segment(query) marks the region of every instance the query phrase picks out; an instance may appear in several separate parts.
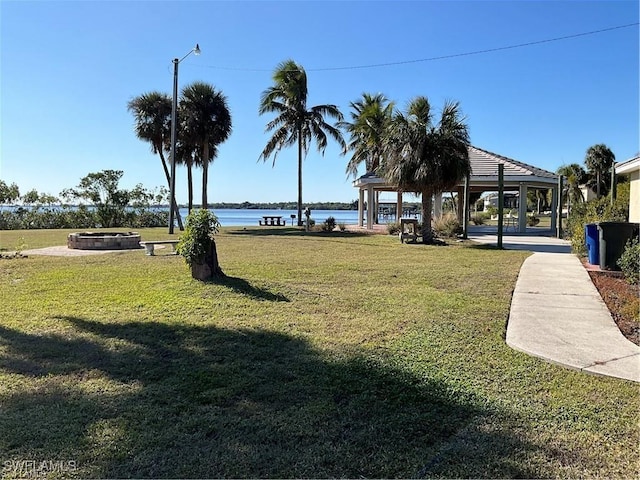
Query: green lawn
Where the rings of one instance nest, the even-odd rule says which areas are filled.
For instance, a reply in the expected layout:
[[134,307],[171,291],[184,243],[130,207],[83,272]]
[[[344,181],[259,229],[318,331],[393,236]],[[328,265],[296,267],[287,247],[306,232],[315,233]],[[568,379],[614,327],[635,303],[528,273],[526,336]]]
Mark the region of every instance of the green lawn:
[[[0,260],[0,456],[4,478],[24,477],[25,461],[71,462],[53,470],[53,476],[106,478],[315,477],[602,477],[635,478],[638,473],[638,386],[629,382],[583,374],[554,366],[510,349],[503,342],[511,295],[525,252],[502,251],[459,244],[446,246],[402,245],[392,236],[306,234],[290,228],[226,230],[217,239],[220,262],[229,278],[216,284],[193,281],[181,257],[162,255],[147,258],[142,251],[81,257],[34,257]],[[12,250],[22,236],[27,249],[64,243],[67,231],[0,232],[0,249]],[[168,238],[164,229],[141,231],[143,239]]]

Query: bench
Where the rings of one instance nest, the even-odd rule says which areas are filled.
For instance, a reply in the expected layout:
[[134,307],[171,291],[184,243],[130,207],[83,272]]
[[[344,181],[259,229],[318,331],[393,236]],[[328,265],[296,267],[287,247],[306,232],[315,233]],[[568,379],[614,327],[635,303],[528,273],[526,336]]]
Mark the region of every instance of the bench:
[[161,240],[159,241],[143,241],[139,242],[141,246],[145,247],[146,251],[146,255],[150,256],[154,256],[154,249],[156,245],[172,245],[172,254],[176,254],[176,246],[179,241],[177,240]]

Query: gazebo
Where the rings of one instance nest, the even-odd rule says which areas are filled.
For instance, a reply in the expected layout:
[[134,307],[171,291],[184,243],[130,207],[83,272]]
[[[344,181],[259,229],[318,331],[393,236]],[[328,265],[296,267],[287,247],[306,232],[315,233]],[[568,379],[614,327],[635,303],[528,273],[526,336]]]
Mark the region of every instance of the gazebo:
[[[518,191],[520,199],[526,199],[528,189],[551,189],[552,193],[551,210],[551,230],[556,231],[557,213],[560,205],[558,187],[558,175],[548,171],[469,145],[469,158],[471,166],[471,174],[469,178],[457,185],[456,190],[459,198],[465,202],[458,202],[458,216],[461,222],[469,220],[463,218],[465,211],[469,211],[469,193],[474,192],[498,191],[498,165],[503,164],[503,184],[505,190]],[[376,192],[397,192],[396,213],[402,212],[402,193],[373,173],[369,172],[353,181],[353,186],[359,189],[359,217],[358,226],[365,227],[364,216],[365,192],[368,206],[366,220],[366,228],[371,230],[376,222],[378,209]],[[527,201],[519,201],[517,232],[526,232]],[[442,200],[442,193],[434,198],[434,216],[439,216],[441,212]]]

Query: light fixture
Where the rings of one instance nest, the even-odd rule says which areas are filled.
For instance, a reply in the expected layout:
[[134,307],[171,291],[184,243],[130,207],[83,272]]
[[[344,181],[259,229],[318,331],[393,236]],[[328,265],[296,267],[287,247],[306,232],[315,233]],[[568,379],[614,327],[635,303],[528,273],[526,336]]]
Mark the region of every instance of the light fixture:
[[175,200],[175,188],[176,162],[175,155],[177,135],[177,112],[178,90],[178,64],[192,53],[199,55],[201,51],[198,43],[196,46],[180,59],[176,58],[173,60],[174,68],[173,94],[172,103],[171,126],[171,139],[170,162],[171,171],[170,180],[170,201],[169,228],[169,234],[174,234],[174,220],[175,216],[174,205],[177,210],[177,203]]

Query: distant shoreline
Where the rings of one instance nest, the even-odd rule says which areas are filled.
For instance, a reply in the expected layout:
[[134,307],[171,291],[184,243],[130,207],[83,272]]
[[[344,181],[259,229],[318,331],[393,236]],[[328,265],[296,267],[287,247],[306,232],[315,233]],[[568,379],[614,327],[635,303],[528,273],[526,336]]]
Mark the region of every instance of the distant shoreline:
[[[213,210],[220,209],[277,210],[297,210],[297,202],[283,202],[257,203],[249,202],[235,203],[219,202],[209,204],[209,209]],[[309,208],[312,210],[337,210],[354,211],[358,210],[358,200],[350,202],[311,202],[303,203],[303,208]],[[51,208],[49,207],[59,208],[68,207],[77,208],[82,206],[90,208],[94,207],[93,205],[67,204],[60,204],[14,205],[6,204],[0,206],[0,210],[5,209],[28,208]],[[147,207],[154,209],[160,208],[169,209],[169,204],[154,204]],[[404,206],[420,206],[419,202],[404,202]],[[188,208],[188,204],[180,203],[179,208]],[[192,208],[197,209],[201,208],[201,204],[194,204]],[[379,204],[391,204],[391,202],[382,202]]]

